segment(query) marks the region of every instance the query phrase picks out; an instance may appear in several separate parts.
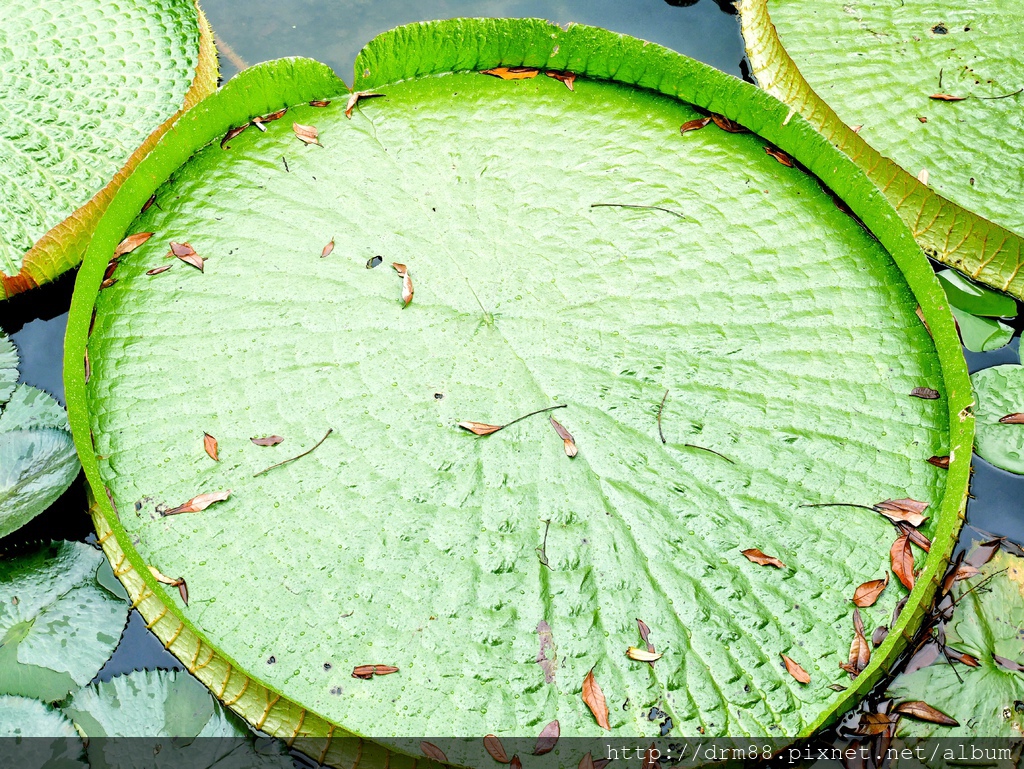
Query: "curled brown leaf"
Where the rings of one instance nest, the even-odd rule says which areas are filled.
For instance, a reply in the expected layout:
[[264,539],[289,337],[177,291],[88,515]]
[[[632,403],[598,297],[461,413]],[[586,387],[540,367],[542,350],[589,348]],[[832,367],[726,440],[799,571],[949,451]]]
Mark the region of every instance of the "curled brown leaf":
[[578,769],[595,769],[595,763],[592,756],[591,752],[587,752],[580,761],[578,765]]
[[864,633],[864,625],[858,609],[855,609],[853,617],[855,636],[851,645],[849,656],[849,664],[859,672],[864,670],[870,661],[871,651]]
[[888,572],[883,579],[872,580],[864,583],[857,587],[852,600],[855,606],[863,608],[872,606],[877,600],[889,582]]
[[767,555],[757,548],[751,548],[741,551],[741,552],[748,560],[756,564],[764,566],[772,566],[776,568],[786,568],[786,566],[782,561],[775,557]]
[[930,99],[935,100],[952,102],[964,100],[968,97],[952,95],[944,93],[937,93],[929,96]]
[[904,534],[896,539],[890,550],[890,554],[892,570],[904,586],[909,590],[913,590],[916,577],[914,570],[914,560],[908,533]]
[[153,577],[159,582],[172,587],[176,587],[183,581],[181,578],[173,579],[166,576],[154,567],[150,565],[148,568]]
[[178,586],[179,594],[184,604],[187,606],[189,601],[189,595],[186,581],[182,578],[179,582]]
[[426,757],[443,764],[448,764],[448,759],[445,753],[437,746],[429,742],[425,741],[420,743],[421,751]]
[[644,662],[655,662],[663,656],[661,653],[653,652],[645,648],[642,649],[637,647],[630,646],[627,650],[627,656],[632,660]]
[[765,146],[764,149],[767,154],[777,160],[781,164],[792,169],[795,165],[794,160],[786,153],[772,146]]
[[922,514],[928,507],[929,503],[907,498],[893,500],[887,500],[874,506],[879,513],[895,523],[906,523],[916,528],[923,524],[928,518]]
[[566,71],[547,71],[545,74],[563,83],[570,91],[574,91],[574,82],[577,76],[575,73]]
[[332,102],[329,100],[315,100],[308,102],[309,106],[317,108],[321,108],[329,106]]
[[801,665],[786,655],[779,653],[787,671],[798,683],[805,684],[809,684],[811,680],[809,675]]
[[949,469],[950,463],[950,456],[940,456],[936,455],[929,458],[927,461],[931,464],[941,469]]
[[483,738],[483,742],[485,749],[492,758],[500,763],[505,764],[509,764],[509,759],[499,738],[493,734],[489,734]]
[[680,127],[680,133],[683,134],[702,129],[712,122],[711,117],[703,117],[684,122]]
[[188,243],[181,243],[170,241],[170,251],[173,256],[180,257],[195,255],[196,253],[193,247]]
[[877,735],[881,734],[888,730],[893,721],[891,717],[886,714],[866,712],[861,714],[859,724],[854,730],[855,734],[866,736]]
[[871,638],[872,646],[877,649],[885,640],[887,637],[890,629],[884,625],[879,625],[874,631]]
[[533,753],[535,755],[543,755],[553,750],[560,736],[560,724],[558,720],[553,720],[546,725],[542,730],[536,743]]
[[458,427],[471,432],[476,435],[488,435],[503,429],[503,426],[476,422],[472,421],[463,421],[458,423]]
[[367,91],[359,91],[350,93],[346,106],[344,115],[351,120],[353,110],[358,103],[364,99],[380,97],[384,96],[384,94]]
[[231,493],[231,489],[226,491],[212,492],[198,495],[182,505],[163,512],[162,515],[167,516],[175,515],[185,513],[194,513],[203,511],[216,502],[220,502],[228,499]]
[[160,274],[172,268],[172,264],[167,264],[147,271],[146,275],[150,276],[154,276]]
[[398,263],[391,264],[395,270],[402,279],[402,299],[404,306],[408,306],[412,300],[414,294],[413,285],[406,265]]
[[641,769],[660,769],[660,753],[654,743],[644,752]]
[[940,397],[940,393],[934,389],[926,387],[916,387],[911,390],[910,395],[921,399],[932,400],[938,399]]
[[1024,413],[1018,413],[1020,412],[1006,415],[1000,418],[998,422],[1002,424],[1024,424]]
[[243,132],[249,127],[249,123],[244,124],[244,125],[232,128],[225,134],[220,143],[221,149],[229,149],[228,143]]
[[738,123],[722,115],[713,113],[711,116],[712,121],[721,129],[730,133],[745,133],[749,130]]
[[352,677],[366,680],[372,678],[374,675],[381,676],[392,674],[398,672],[399,668],[393,666],[374,664],[356,666],[353,670]]
[[552,417],[549,417],[550,422],[555,430],[559,437],[563,439],[563,445],[565,453],[569,458],[576,457],[578,450],[573,437],[569,431],[556,420]]
[[334,238],[328,244],[323,247],[321,255],[321,259],[329,255],[333,252],[335,244]]
[[322,146],[318,137],[318,128],[314,126],[306,125],[295,122],[293,125],[293,132],[300,141],[307,145],[313,145]]
[[266,447],[278,445],[284,441],[283,437],[275,435],[258,438],[250,438],[250,441],[257,446]]
[[522,764],[521,760],[518,755],[519,754],[514,754],[510,762],[511,769],[522,769]]
[[218,452],[218,443],[215,437],[209,434],[204,432],[204,448],[207,454],[215,461],[219,461]]
[[594,676],[592,668],[584,679],[582,690],[582,699],[594,716],[598,724],[604,729],[610,731],[609,718],[609,711],[604,694]]
[[128,236],[123,239],[114,250],[114,256],[117,257],[124,255],[133,251],[149,240],[153,234],[152,232],[140,232]]
[[943,713],[935,708],[922,701],[908,701],[897,704],[893,712],[920,720],[946,726],[959,726],[959,722]]

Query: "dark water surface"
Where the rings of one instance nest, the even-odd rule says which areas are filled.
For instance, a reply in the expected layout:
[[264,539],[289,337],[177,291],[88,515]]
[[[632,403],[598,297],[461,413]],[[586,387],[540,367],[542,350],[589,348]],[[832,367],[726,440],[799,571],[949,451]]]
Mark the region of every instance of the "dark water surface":
[[[563,0],[555,2],[532,0],[434,0],[427,2],[356,0],[204,0],[203,7],[217,35],[224,80],[246,65],[284,56],[306,56],[328,63],[349,83],[355,54],[373,36],[400,24],[427,19],[466,16],[536,16],[563,24],[571,21],[601,26],[663,44],[739,77],[744,73],[743,48],[736,20],[713,0]],[[0,327],[10,333],[20,352],[22,381],[43,388],[63,402],[62,345],[74,276],[69,274],[54,284],[0,304]],[[971,526],[1024,544],[1024,478],[997,469],[976,457],[968,519]],[[85,540],[91,532],[82,477],[50,509],[20,531],[0,541],[0,554],[32,542],[53,539]],[[97,676],[101,681],[133,670],[181,667],[148,630],[138,613],[133,612],[119,648]],[[997,364],[1019,362],[1019,336],[1007,348],[987,354],[966,354],[971,372]],[[980,536],[976,530],[965,530],[964,538]]]

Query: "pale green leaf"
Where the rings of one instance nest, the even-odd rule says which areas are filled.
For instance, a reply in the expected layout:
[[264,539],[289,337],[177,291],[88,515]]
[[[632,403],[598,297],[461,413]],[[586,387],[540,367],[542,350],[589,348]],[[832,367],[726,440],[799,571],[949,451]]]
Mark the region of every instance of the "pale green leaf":
[[0,741],[4,746],[0,753],[0,769],[84,769],[88,766],[85,754],[85,746],[70,720],[60,712],[35,699],[0,694]]
[[976,415],[977,427],[975,450],[983,459],[1002,469],[1019,474],[1024,474],[1024,424],[1005,424],[998,421],[1004,417],[1024,412],[1024,366],[1007,364],[984,369],[974,373],[971,378],[977,397]]
[[47,701],[57,701],[89,682],[115,649],[127,618],[128,606],[97,583],[97,571],[103,560],[99,552],[82,543],[58,542],[43,547],[33,554],[0,560],[0,693],[17,694]]
[[48,508],[77,477],[80,467],[70,433],[62,429],[41,427],[37,428],[0,431],[0,537],[13,532]]
[[962,340],[965,347],[972,352],[986,352],[998,349],[1009,343],[1013,336],[1013,328],[997,319],[976,316],[952,306],[951,310],[959,325]]
[[992,317],[1014,317],[1018,314],[1016,302],[1010,297],[993,291],[968,280],[953,270],[942,270],[937,275],[952,306],[973,315]]
[[18,368],[19,358],[17,349],[7,334],[0,328],[0,407],[8,400],[16,387],[19,377]]
[[[65,366],[72,424],[102,516],[135,567],[132,579],[157,595],[169,638],[182,620],[260,695],[235,703],[242,714],[283,734],[328,724],[371,736],[522,733],[557,718],[564,736],[600,732],[579,694],[591,667],[610,703],[613,734],[658,733],[646,710],[658,703],[683,733],[804,735],[867,691],[919,620],[931,584],[953,544],[967,478],[972,423],[968,379],[941,289],[913,240],[867,178],[799,118],[783,126],[787,108],[750,86],[656,46],[600,30],[535,21],[485,20],[413,25],[371,42],[357,63],[357,88],[385,93],[344,116],[345,90],[316,64],[296,59],[254,67],[184,118],[124,186],[96,235],[74,299]],[[893,527],[872,512],[800,505],[907,497],[930,501],[932,550],[901,623],[854,687],[838,695],[840,648],[849,645],[850,594],[888,562]],[[537,408],[566,404],[555,416],[579,447],[573,459],[544,414],[480,438],[456,427],[463,420],[504,424]],[[815,178],[781,165],[763,151],[769,140],[825,176],[881,241],[837,208]],[[696,107],[720,111],[766,134],[678,133]],[[547,76],[513,82],[464,71],[502,65],[576,70],[575,92]],[[97,294],[110,244],[139,229],[157,235],[121,261],[118,283]],[[189,242],[206,261],[204,273],[185,267],[154,275],[170,240]],[[662,656],[652,669],[624,655],[638,641],[636,617],[643,617]],[[161,517],[158,511],[227,488],[231,497],[198,513]],[[219,144],[229,128],[288,105],[287,117]],[[789,565],[785,573],[752,565],[740,552],[754,546]],[[188,580],[189,605],[141,565]],[[779,653],[792,654],[813,679],[804,687],[786,674]],[[399,672],[362,681],[350,675],[361,664],[394,665]],[[543,635],[557,659],[551,683],[537,658]],[[406,264],[416,295],[405,307],[401,277],[387,263]],[[322,147],[300,143],[291,123],[316,126]],[[880,617],[902,596],[897,585],[876,604]],[[202,449],[204,431],[218,438],[220,463]],[[909,397],[919,385],[941,390],[939,401]],[[251,436],[283,435],[274,448],[253,446]],[[954,452],[948,473],[925,460]],[[93,372],[86,385],[81,363],[87,343]],[[313,97],[334,99],[325,110],[301,105]],[[161,205],[136,213],[155,190]],[[935,340],[914,313],[920,303]]]
[[31,386],[20,383],[16,388],[7,403],[0,405],[0,433],[35,428],[54,428],[66,431],[69,430],[66,411],[50,394]]

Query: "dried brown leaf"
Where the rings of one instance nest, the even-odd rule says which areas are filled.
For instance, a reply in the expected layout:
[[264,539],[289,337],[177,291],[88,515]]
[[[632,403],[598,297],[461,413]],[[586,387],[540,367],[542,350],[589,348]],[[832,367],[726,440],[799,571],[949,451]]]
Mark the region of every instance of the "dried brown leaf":
[[935,708],[922,701],[907,701],[896,705],[893,712],[920,720],[946,726],[959,726],[958,722]]
[[334,238],[328,244],[323,247],[321,255],[321,259],[329,255],[333,252],[335,244]]
[[863,608],[872,606],[877,600],[889,582],[889,576],[887,572],[884,579],[877,579],[866,582],[857,587],[852,600],[855,606]]
[[100,290],[106,289],[112,286],[117,283],[117,279],[108,278],[108,279],[103,280],[100,286]]
[[577,76],[575,73],[566,71],[547,71],[545,74],[563,83],[570,91],[574,91],[574,82]]
[[731,133],[745,133],[749,130],[738,123],[722,115],[713,113],[711,116],[712,121],[720,128],[725,131]]
[[850,674],[851,678],[856,678],[861,672],[854,666],[846,662],[839,663],[839,668]]
[[347,118],[351,119],[352,112],[356,105],[363,99],[380,97],[384,96],[384,94],[367,91],[358,91],[350,94],[346,105],[345,114]]
[[458,423],[459,427],[480,436],[488,435],[501,430],[504,426],[476,422],[472,421],[465,421]]
[[184,604],[187,606],[189,601],[189,596],[186,581],[182,578],[179,582],[178,586],[179,594]]
[[782,561],[775,557],[769,556],[756,548],[751,548],[740,552],[750,561],[763,566],[769,565],[778,568],[786,568],[786,566]]
[[857,608],[854,612],[854,622],[855,636],[851,645],[849,656],[849,664],[859,672],[863,670],[868,664],[870,660],[871,652],[866,638],[864,634],[864,625]]
[[173,256],[180,257],[195,255],[196,253],[192,246],[188,243],[178,243],[170,240],[170,251]]
[[139,232],[124,238],[114,250],[114,256],[117,257],[124,255],[133,251],[149,240],[153,234],[152,232]]
[[329,106],[331,102],[330,100],[315,100],[308,102],[309,106],[317,108],[321,108]]
[[660,753],[654,743],[644,752],[641,769],[660,769],[660,761],[659,763]]
[[500,763],[505,764],[509,764],[509,759],[499,738],[493,734],[489,734],[483,738],[483,742],[485,749],[492,758]]
[[284,441],[283,437],[275,435],[259,438],[250,438],[251,442],[257,446],[266,447],[278,445]]
[[904,586],[909,590],[913,590],[916,577],[914,570],[914,561],[908,534],[904,534],[897,538],[891,548],[890,553],[892,570]]
[[167,516],[185,513],[194,513],[203,511],[216,502],[227,500],[231,494],[231,490],[226,491],[212,492],[201,494],[193,498],[184,504],[169,510],[163,512],[163,516]]
[[522,763],[518,755],[519,754],[514,754],[512,758],[510,763],[511,769],[522,769]]
[[352,677],[367,680],[376,675],[380,676],[387,675],[398,672],[399,668],[391,666],[374,664],[356,666],[353,670]]
[[249,127],[249,123],[244,124],[244,125],[232,128],[225,134],[220,143],[221,149],[227,149],[229,142],[238,136]]
[[926,387],[916,387],[911,390],[910,396],[928,400],[933,400],[937,399],[941,396],[938,391],[934,389]]
[[655,662],[663,656],[661,653],[653,652],[645,648],[642,649],[637,647],[630,646],[627,650],[627,656],[632,660],[644,662]]
[[980,661],[972,655],[965,652],[961,652],[952,650],[947,647],[947,655],[951,659],[958,661],[969,667],[980,667]]
[[859,735],[866,736],[881,734],[888,730],[893,722],[892,718],[886,714],[868,712],[861,714],[859,723],[854,733]]
[[842,692],[847,690],[847,687],[837,684],[830,684],[827,688],[833,691],[838,692]]
[[965,580],[981,574],[980,570],[972,565],[966,564],[961,566],[956,570],[954,578],[955,581]]
[[943,93],[937,93],[929,96],[930,99],[934,100],[947,101],[951,102],[964,100],[968,97],[952,95]]
[[930,552],[931,541],[918,530],[904,523],[896,524],[901,534],[906,534],[909,538],[910,542],[926,552]]
[[643,641],[647,646],[649,651],[654,651],[653,647],[649,641],[650,629],[643,621],[637,618],[638,630]]
[[979,544],[970,552],[965,561],[969,565],[979,568],[987,564],[999,549],[1003,540],[1002,536]]
[[577,456],[578,450],[573,437],[569,431],[556,420],[552,417],[549,417],[550,422],[554,428],[559,437],[563,439],[564,450],[566,455],[570,458]]
[[811,680],[810,676],[802,666],[791,658],[784,654],[780,654],[785,665],[787,671],[798,683],[805,684],[809,684]]
[[793,168],[795,164],[792,158],[787,154],[776,148],[769,146],[765,146],[764,149],[767,154],[777,160],[781,164],[787,167]]
[[279,119],[283,117],[287,112],[287,108],[283,108],[267,115],[261,116],[260,120],[265,123],[274,121]]
[[313,145],[322,146],[318,138],[318,129],[314,126],[306,125],[295,122],[293,125],[293,131],[298,139],[307,145]]
[[204,272],[204,265],[205,259],[194,253],[187,255],[177,257],[182,261],[196,268],[201,272]]
[[680,127],[680,133],[683,134],[702,129],[712,122],[711,117],[703,117],[684,122]]
[[539,70],[535,68],[517,66],[519,67],[498,67],[482,71],[482,74],[490,75],[505,80],[513,80],[530,79],[535,77],[539,74]]
[[160,583],[173,587],[177,587],[183,580],[179,578],[175,579],[170,578],[163,574],[153,566],[148,566],[149,570],[153,577]]
[[876,648],[882,644],[888,636],[889,628],[884,625],[879,625],[874,631],[871,638],[872,647]]
[[917,119],[922,123],[927,123],[929,119],[925,116],[918,116]]
[[207,454],[215,461],[219,461],[218,452],[218,443],[215,437],[209,434],[204,432],[204,448]]
[[403,306],[407,306],[412,301],[414,293],[412,282],[406,265],[399,263],[392,263],[393,268],[403,280],[402,295]]
[[610,731],[608,706],[604,695],[594,676],[592,668],[584,679],[582,690],[582,699],[591,711],[599,725],[604,729]]
[[174,265],[168,264],[147,271],[145,275],[152,276],[157,275],[165,272],[170,269]]
[[916,528],[926,521],[928,517],[921,514],[928,508],[929,503],[908,498],[893,500],[887,500],[874,506],[879,513],[895,523],[904,522]]
[[929,463],[941,469],[948,469],[950,465],[950,456],[940,456],[936,455],[931,457],[927,460]]
[[421,751],[426,757],[443,764],[448,764],[448,759],[444,752],[435,745],[426,741],[420,743]]
[[558,720],[553,720],[546,725],[541,732],[536,743],[533,755],[543,755],[553,750],[560,736],[560,724]]
[[1013,672],[1024,672],[1024,665],[1017,662],[1001,656],[993,654],[993,661],[1003,668]]
[[591,752],[589,752],[583,756],[578,765],[578,769],[595,769],[595,764]]
[[104,282],[111,278],[114,272],[119,264],[118,258],[116,256],[110,260],[104,273],[103,278]]
[[920,306],[917,306],[915,311],[918,317],[921,321],[929,335],[931,335],[931,330],[929,325]]
[[1024,424],[1024,413],[1013,413],[1002,417],[998,421],[1002,424]]

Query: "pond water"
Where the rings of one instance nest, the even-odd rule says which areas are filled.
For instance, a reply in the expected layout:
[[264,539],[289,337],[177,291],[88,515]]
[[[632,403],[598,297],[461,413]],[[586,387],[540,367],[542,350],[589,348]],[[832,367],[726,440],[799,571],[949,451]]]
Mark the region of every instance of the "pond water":
[[[358,0],[326,2],[319,0],[204,0],[203,7],[217,35],[223,79],[228,79],[245,65],[283,56],[306,56],[328,63],[349,82],[356,52],[374,36],[399,24],[428,19],[464,16],[536,16],[560,23],[573,21],[601,26],[663,44],[734,75],[744,76],[743,48],[735,16],[723,10],[728,2],[711,0],[556,0],[548,3],[535,0],[435,0],[413,3],[402,0]],[[11,334],[20,351],[22,381],[46,389],[63,402],[61,367],[63,336],[75,276],[69,274],[54,284],[0,305],[0,326]],[[1019,502],[1024,496],[1024,479],[997,469],[977,458],[967,519],[972,526],[1024,544],[1024,515]],[[0,541],[0,555],[36,541],[62,538],[80,540],[90,537],[91,525],[85,511],[85,492],[81,477],[51,509],[20,531]],[[130,670],[182,667],[145,628],[142,618],[134,611],[119,648],[98,676],[103,680]],[[1019,359],[1019,336],[1007,348],[987,354],[966,354],[971,371]]]

